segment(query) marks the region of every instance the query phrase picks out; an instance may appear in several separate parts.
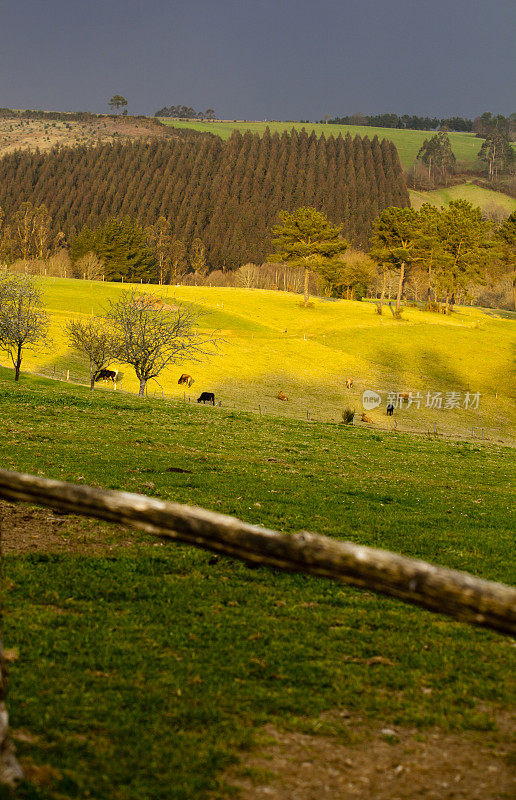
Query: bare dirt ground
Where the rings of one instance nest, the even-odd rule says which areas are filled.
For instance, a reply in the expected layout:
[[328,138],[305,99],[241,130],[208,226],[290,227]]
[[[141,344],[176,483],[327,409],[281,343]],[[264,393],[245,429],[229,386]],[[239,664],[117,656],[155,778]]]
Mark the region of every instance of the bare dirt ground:
[[225,775],[226,782],[241,789],[241,800],[496,800],[516,797],[516,774],[510,763],[511,745],[511,719],[508,713],[497,713],[496,718],[498,731],[487,732],[445,733],[436,729],[430,731],[383,725],[380,721],[366,722],[349,714],[350,742],[343,743],[340,739],[294,732],[281,732],[267,725],[263,731],[263,747],[247,756],[242,764]]
[[[242,763],[223,775],[227,785],[238,788],[241,800],[510,800],[516,797],[516,771],[514,767],[514,720],[510,712],[485,708],[496,721],[496,730],[451,733],[435,728],[429,730],[390,725],[379,720],[371,721],[344,711],[332,712],[321,717],[321,726],[334,726],[339,732],[337,736],[317,735],[279,730],[270,724],[259,735],[259,746],[244,756]],[[153,538],[120,527],[72,515],[61,515],[50,510],[0,501],[1,551],[5,556],[38,552],[70,552],[103,555],[118,550],[132,548],[144,539],[148,542]]]
[[121,548],[127,549],[133,547],[144,539],[149,542],[156,541],[154,537],[146,537],[140,533],[99,521],[70,514],[60,514],[49,509],[38,509],[22,504],[13,504],[0,500],[0,543],[2,556],[43,552],[93,554],[102,555]]
[[57,145],[75,146],[88,145],[130,139],[171,137],[173,131],[150,121],[134,119],[130,117],[114,119],[107,116],[91,122],[38,120],[11,118],[0,118],[0,157],[17,149],[26,149],[46,151]]

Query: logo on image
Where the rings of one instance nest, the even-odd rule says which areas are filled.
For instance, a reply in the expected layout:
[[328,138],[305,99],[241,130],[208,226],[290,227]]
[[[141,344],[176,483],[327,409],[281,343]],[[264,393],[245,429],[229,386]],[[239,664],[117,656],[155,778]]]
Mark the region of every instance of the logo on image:
[[367,412],[377,407],[381,404],[382,400],[381,396],[376,392],[372,390],[365,390],[362,396],[362,403],[363,407]]

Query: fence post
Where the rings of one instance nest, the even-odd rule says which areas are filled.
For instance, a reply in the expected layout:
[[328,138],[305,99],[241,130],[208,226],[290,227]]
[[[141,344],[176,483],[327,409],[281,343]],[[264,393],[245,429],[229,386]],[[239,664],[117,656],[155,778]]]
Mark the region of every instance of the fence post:
[[6,785],[14,787],[17,781],[23,778],[24,774],[15,756],[15,751],[9,736],[8,717],[5,705],[5,698],[7,690],[7,678],[3,653],[1,634],[0,635],[0,785]]
[[[7,691],[7,672],[4,655],[2,640],[2,632],[0,628],[0,785],[6,785],[14,787],[17,781],[24,777],[23,771],[16,759],[14,748],[9,737],[9,722],[5,702]],[[2,523],[0,518],[0,572],[2,567],[1,563],[2,553]]]
[[70,371],[68,368],[66,371],[66,380],[69,381],[70,379]]
[[434,425],[434,434],[437,434],[437,426],[435,422]]

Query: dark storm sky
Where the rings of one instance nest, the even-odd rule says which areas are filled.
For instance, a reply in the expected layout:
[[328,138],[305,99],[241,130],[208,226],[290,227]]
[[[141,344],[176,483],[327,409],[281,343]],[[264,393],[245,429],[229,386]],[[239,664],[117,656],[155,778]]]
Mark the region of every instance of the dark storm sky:
[[505,114],[516,110],[515,74],[516,4],[513,0],[239,0],[27,0],[0,0],[0,106],[107,112],[106,100],[117,92],[129,100],[128,112],[151,114],[164,105],[183,103],[202,111],[211,106],[223,118],[272,119],[320,118],[323,114],[378,113],[385,111],[443,116],[456,114],[472,117],[486,110]]

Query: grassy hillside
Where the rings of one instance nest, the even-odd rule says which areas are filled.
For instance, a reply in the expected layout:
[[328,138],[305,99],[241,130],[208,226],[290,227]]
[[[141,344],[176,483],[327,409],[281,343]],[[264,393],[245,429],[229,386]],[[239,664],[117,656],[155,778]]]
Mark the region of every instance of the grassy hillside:
[[[331,134],[345,136],[348,132],[353,136],[367,136],[372,139],[376,134],[380,139],[385,138],[395,143],[403,166],[407,169],[415,158],[425,139],[431,137],[435,132],[404,130],[359,126],[288,122],[256,122],[238,121],[206,122],[184,121],[161,118],[162,123],[179,128],[189,128],[214,133],[227,140],[235,128],[243,132],[248,130],[254,133],[262,134],[267,126],[272,132],[277,131],[281,133],[295,128],[299,130],[304,128],[309,132],[314,131],[319,135],[323,134],[327,136]],[[449,133],[453,151],[458,161],[463,162],[469,166],[475,166],[481,142],[473,133]]]
[[[129,800],[204,800],[231,796],[221,777],[230,763],[244,759],[268,723],[285,730],[329,736],[354,748],[373,729],[411,730],[410,743],[444,741],[447,731],[479,730],[497,754],[493,767],[498,781],[506,742],[496,731],[497,715],[515,699],[509,677],[515,656],[508,639],[378,596],[322,580],[258,569],[100,524],[21,507],[18,524],[22,543],[36,515],[41,534],[17,551],[12,512],[4,506],[3,546],[4,644],[20,654],[10,665],[9,711],[19,754],[34,782],[20,787],[16,800],[61,800],[66,797]],[[25,376],[15,387],[8,372],[0,369],[0,462],[5,467],[76,482],[134,491],[211,508],[288,532],[307,529],[369,545],[388,548],[498,580],[511,581],[512,526],[509,511],[514,474],[513,449],[451,443],[328,425],[296,422],[110,394]],[[357,736],[356,721],[367,728]],[[382,737],[384,747],[396,739]]]
[[457,199],[464,199],[479,207],[483,210],[492,210],[496,207],[503,209],[505,213],[510,214],[516,211],[516,200],[504,194],[483,188],[471,183],[467,183],[433,191],[421,191],[409,190],[411,206],[417,209],[427,202],[439,207]]
[[[204,328],[219,331],[222,341],[217,354],[201,363],[185,363],[171,369],[149,385],[149,393],[176,399],[196,399],[202,391],[212,391],[224,407],[306,420],[308,412],[313,420],[339,422],[343,408],[350,406],[361,412],[362,391],[370,388],[382,393],[383,405],[369,414],[377,427],[392,427],[393,421],[384,416],[387,392],[419,392],[423,400],[420,408],[402,409],[394,418],[399,430],[432,431],[456,436],[471,435],[471,426],[483,426],[489,438],[505,440],[514,430],[512,359],[516,340],[515,320],[478,309],[459,308],[450,318],[406,308],[402,322],[395,321],[387,307],[380,318],[371,303],[314,299],[312,308],[303,309],[299,295],[272,291],[197,287],[168,287],[142,286],[142,290],[196,304],[205,312]],[[21,368],[46,374],[70,372],[72,379],[87,382],[87,364],[71,351],[63,331],[67,320],[76,315],[100,314],[108,299],[115,299],[127,286],[49,278],[43,282],[46,304],[51,314],[53,344],[47,353],[27,354]],[[478,410],[426,408],[426,392],[454,392],[482,393]],[[136,393],[138,386],[132,369],[122,365],[124,376],[121,389]],[[183,371],[192,374],[196,383],[186,392],[176,381]],[[354,377],[353,390],[345,390],[346,377]],[[280,389],[289,397],[288,403],[276,399]],[[4,355],[1,364],[8,365]]]

